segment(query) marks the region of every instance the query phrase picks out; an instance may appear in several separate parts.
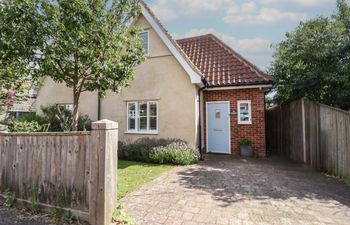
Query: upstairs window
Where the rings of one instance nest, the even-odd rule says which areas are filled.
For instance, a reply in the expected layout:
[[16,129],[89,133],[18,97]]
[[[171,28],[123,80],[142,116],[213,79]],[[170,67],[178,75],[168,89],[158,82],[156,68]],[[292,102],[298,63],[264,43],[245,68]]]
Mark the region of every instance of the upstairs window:
[[247,100],[243,101],[238,101],[238,124],[252,124],[252,118],[251,111],[252,113],[251,106],[251,102],[250,100]]
[[148,56],[149,52],[149,32],[147,31],[143,32],[142,31],[139,35],[142,41],[143,41],[143,45],[145,50],[145,52]]
[[127,132],[134,133],[157,133],[158,131],[158,103],[154,101],[141,101],[139,102],[128,102],[127,105]]
[[56,104],[56,106],[64,108],[70,111],[73,111],[74,105],[69,103],[63,103],[59,104]]

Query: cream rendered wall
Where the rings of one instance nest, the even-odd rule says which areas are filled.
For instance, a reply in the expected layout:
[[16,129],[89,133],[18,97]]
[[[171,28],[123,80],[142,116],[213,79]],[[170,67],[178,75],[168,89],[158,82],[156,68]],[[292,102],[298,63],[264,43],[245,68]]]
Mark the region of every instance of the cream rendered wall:
[[[146,61],[137,67],[134,80],[130,81],[130,86],[124,89],[121,94],[109,93],[107,98],[101,101],[101,119],[109,119],[119,122],[119,140],[130,142],[142,137],[157,138],[178,138],[186,140],[192,148],[197,147],[197,127],[198,123],[197,90],[197,86],[192,84],[188,75],[156,33],[142,15],[135,23],[136,26],[140,27],[149,32],[149,36],[150,54]],[[144,100],[151,100],[158,101],[158,134],[154,135],[142,134],[130,134],[126,133],[127,109],[127,101],[141,101]],[[37,103],[38,110],[43,105],[62,103],[72,103],[72,91],[63,84],[58,84],[54,82],[50,78],[46,78],[38,94]],[[80,107],[80,113],[89,115],[92,120],[97,120],[97,93],[85,93],[81,96]]]
[[[150,52],[148,59],[137,68],[135,75],[135,79],[130,83],[130,87],[125,88],[120,95],[109,93],[107,99],[102,100],[102,117],[110,119],[119,122],[119,131],[120,139],[127,142],[135,140],[142,137],[157,138],[178,138],[186,140],[193,148],[197,147],[197,115],[198,107],[196,107],[197,101],[197,87],[191,83],[190,78],[156,33],[150,26],[142,15],[134,25],[141,27],[149,32]],[[141,101],[143,100],[153,100],[158,101],[158,135],[138,134],[129,134],[126,132],[127,128],[127,101]]]
[[[71,89],[67,87],[62,83],[56,83],[49,77],[45,77],[38,93],[36,101],[36,112],[41,113],[40,106],[46,106],[56,104],[73,104],[73,94]],[[79,108],[80,106],[80,114],[90,116],[88,117],[94,121],[98,120],[97,103],[98,97],[97,93],[85,92],[81,94]]]

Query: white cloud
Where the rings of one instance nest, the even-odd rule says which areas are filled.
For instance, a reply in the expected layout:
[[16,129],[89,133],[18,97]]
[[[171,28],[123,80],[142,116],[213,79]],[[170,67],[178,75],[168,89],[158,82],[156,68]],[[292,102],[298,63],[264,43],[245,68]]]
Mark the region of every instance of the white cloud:
[[[243,24],[241,23],[250,24],[271,23],[279,21],[298,21],[302,20],[306,18],[306,14],[291,12],[280,11],[279,9],[275,8],[258,8],[255,2],[249,1],[251,2],[241,4],[231,3],[231,6],[227,9],[226,14],[224,18],[224,22],[228,24]],[[273,1],[269,0],[267,1]]]
[[284,4],[289,3],[296,4],[298,5],[311,7],[312,6],[317,6],[327,4],[332,4],[336,1],[334,0],[257,0],[257,2],[264,4],[273,4],[280,3]]
[[292,0],[296,3],[300,5],[307,6],[314,6],[330,3],[335,3],[335,1],[333,0]]
[[213,28],[204,28],[200,29],[193,29],[183,35],[176,37],[178,38],[182,38],[196,36],[211,33],[215,35],[220,39],[226,44],[241,54],[253,63],[263,68],[269,65],[272,59],[273,49],[269,46],[271,46],[271,42],[265,39],[259,37],[255,38],[251,38],[239,39],[236,38],[217,31]]
[[231,0],[214,0],[216,1],[210,0],[156,0],[156,2],[149,6],[153,9],[157,16],[159,16],[161,20],[174,20],[180,18],[184,16],[194,16],[202,14],[205,15],[205,13],[218,11],[224,8]]

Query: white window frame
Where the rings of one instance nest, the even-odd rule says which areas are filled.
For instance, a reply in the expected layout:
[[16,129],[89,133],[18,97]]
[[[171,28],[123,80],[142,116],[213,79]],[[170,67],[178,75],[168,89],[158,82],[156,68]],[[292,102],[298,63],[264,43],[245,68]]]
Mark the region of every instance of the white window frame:
[[[159,105],[157,101],[129,101],[131,102],[127,102],[127,111],[127,131],[124,133],[135,134],[158,134],[159,124]],[[147,129],[145,130],[140,130],[139,127],[139,104],[143,102],[146,102],[147,104]],[[150,104],[155,104],[157,108],[156,121],[157,125],[156,130],[150,130]],[[135,116],[135,128],[134,130],[130,130],[129,127],[129,105],[131,104],[135,104],[136,115]]]
[[[240,100],[238,101],[237,102],[237,114],[238,124],[252,124],[252,115],[251,100]],[[241,112],[240,105],[242,104],[248,104],[248,110],[249,120],[247,121],[241,121],[240,114],[241,116]]]
[[74,108],[74,104],[72,103],[57,103],[56,106],[60,107],[64,107],[65,109],[70,111],[73,112]]
[[150,54],[150,44],[149,31],[146,30],[141,32],[140,31],[139,35],[146,33],[147,33],[147,50],[146,55],[149,56]]

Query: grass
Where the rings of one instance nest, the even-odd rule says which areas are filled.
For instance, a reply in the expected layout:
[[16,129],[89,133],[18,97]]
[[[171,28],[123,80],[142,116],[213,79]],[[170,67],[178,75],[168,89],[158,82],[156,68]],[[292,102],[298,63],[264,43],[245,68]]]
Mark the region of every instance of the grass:
[[345,179],[338,176],[333,175],[325,172],[322,173],[328,177],[330,177],[335,179],[339,181],[344,183],[346,186],[350,187],[350,179]]
[[128,193],[133,191],[137,189],[146,183],[160,176],[165,172],[170,170],[175,166],[167,165],[162,165],[150,164],[138,162],[119,160],[118,163],[118,198],[120,199],[124,197]]
[[350,179],[346,179],[345,181],[344,179],[345,184],[349,187],[350,187]]

